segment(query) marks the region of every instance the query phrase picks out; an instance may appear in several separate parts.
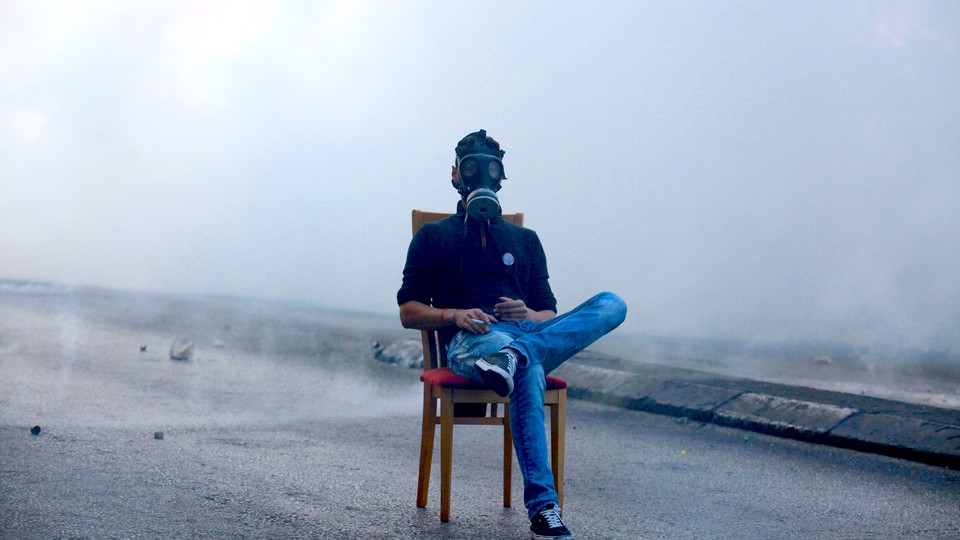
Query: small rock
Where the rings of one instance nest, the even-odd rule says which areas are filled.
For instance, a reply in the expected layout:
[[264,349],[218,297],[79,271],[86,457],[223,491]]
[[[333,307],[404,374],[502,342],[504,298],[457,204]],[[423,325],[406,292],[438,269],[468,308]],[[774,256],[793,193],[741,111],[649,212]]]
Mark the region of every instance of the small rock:
[[154,439],[158,440],[162,440],[164,437],[164,435],[162,431],[158,431],[154,433]]
[[42,430],[40,426],[36,425],[31,428],[31,434],[35,436],[40,434]]
[[186,338],[179,338],[173,342],[170,351],[170,358],[176,360],[189,360],[192,358],[194,350],[194,345],[192,341]]

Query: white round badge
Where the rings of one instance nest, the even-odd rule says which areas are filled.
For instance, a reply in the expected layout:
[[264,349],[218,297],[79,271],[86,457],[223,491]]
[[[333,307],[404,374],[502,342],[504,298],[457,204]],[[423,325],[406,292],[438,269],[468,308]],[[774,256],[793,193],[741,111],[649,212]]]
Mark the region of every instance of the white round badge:
[[514,256],[510,253],[505,253],[502,257],[503,263],[508,266],[510,266],[514,264],[515,260]]

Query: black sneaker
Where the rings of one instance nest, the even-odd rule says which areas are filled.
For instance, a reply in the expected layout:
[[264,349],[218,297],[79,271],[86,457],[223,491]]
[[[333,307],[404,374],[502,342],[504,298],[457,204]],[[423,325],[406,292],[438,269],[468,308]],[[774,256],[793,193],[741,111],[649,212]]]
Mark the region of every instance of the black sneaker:
[[552,504],[537,512],[531,520],[530,530],[532,539],[539,540],[574,540],[574,537],[567,527],[563,524],[560,507]]
[[498,351],[477,361],[475,365],[479,370],[481,376],[485,383],[495,391],[499,396],[506,397],[511,393],[514,387],[513,376],[516,370],[517,360],[514,354],[502,351]]

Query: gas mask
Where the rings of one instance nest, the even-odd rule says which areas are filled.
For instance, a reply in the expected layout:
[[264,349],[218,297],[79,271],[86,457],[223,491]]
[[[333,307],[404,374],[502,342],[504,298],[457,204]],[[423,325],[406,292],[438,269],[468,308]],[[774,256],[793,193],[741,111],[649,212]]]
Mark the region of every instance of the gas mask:
[[466,212],[469,217],[480,220],[492,219],[501,215],[501,208],[496,193],[501,187],[501,181],[506,179],[501,158],[504,152],[493,146],[487,139],[485,130],[480,130],[475,136],[472,147],[462,149],[465,153],[457,159],[457,167],[460,184],[458,188],[459,193],[466,196]]

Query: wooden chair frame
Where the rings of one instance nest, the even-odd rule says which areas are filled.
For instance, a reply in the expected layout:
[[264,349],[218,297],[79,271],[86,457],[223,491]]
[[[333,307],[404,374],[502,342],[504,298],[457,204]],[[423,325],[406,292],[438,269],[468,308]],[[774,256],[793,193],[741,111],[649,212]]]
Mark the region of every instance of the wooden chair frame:
[[[497,395],[494,391],[479,385],[468,387],[450,387],[431,384],[424,381],[422,426],[417,499],[417,507],[425,507],[427,503],[436,427],[439,423],[441,432],[440,465],[441,501],[440,518],[442,522],[448,522],[450,511],[454,424],[503,426],[503,506],[511,507],[511,499],[513,443],[509,415],[509,398]],[[567,390],[564,383],[558,379],[552,378],[562,383],[560,388],[548,388],[545,392],[545,404],[550,410],[550,438],[551,466],[559,501],[563,505],[564,458]],[[448,368],[445,348],[439,339],[438,333],[423,331],[424,372],[434,369]],[[414,235],[423,224],[446,218],[451,214],[412,210],[412,226]],[[503,214],[504,219],[518,226],[523,226],[523,213]]]

